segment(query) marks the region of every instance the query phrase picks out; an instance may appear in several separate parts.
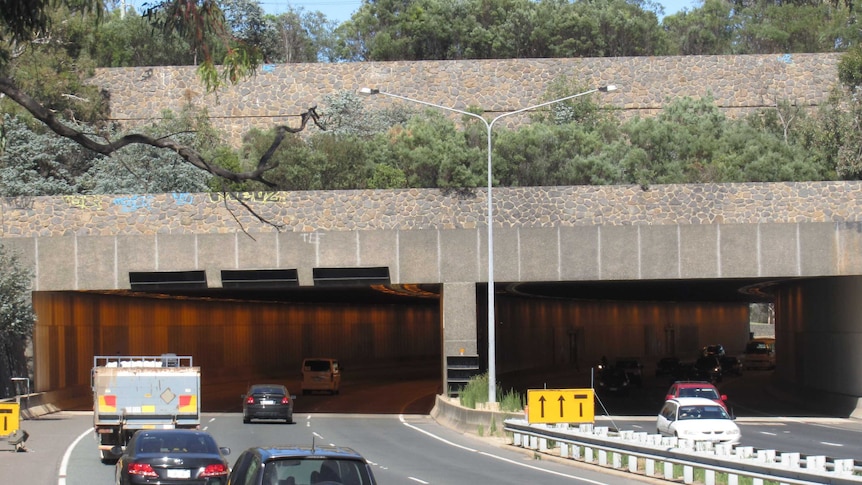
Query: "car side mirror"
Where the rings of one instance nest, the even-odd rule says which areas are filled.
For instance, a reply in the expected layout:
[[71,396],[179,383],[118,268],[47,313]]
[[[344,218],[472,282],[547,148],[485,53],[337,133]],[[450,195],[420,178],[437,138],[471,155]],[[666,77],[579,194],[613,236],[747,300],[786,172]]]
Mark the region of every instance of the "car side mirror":
[[726,397],[728,396],[723,394],[720,396],[722,401],[726,401],[728,398]]
[[122,446],[116,445],[112,447],[110,451],[112,455],[118,456],[123,454],[124,450],[123,450]]
[[220,447],[219,449],[222,455],[226,455],[224,456],[230,455],[231,450],[230,449],[229,447]]

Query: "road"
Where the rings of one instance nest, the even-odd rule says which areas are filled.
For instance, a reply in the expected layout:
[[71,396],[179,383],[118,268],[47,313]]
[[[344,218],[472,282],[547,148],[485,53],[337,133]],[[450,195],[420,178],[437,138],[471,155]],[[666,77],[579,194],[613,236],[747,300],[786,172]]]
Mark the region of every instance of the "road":
[[[426,415],[360,415],[312,414],[297,416],[296,424],[266,423],[243,424],[240,413],[205,413],[202,426],[214,436],[221,446],[229,446],[233,452],[228,457],[233,462],[246,447],[284,443],[310,444],[314,442],[353,447],[368,459],[380,484],[418,484],[493,483],[514,485],[527,483],[616,485],[633,482],[633,478],[614,472],[606,472],[572,462],[553,460],[537,460],[525,451],[504,446],[498,441],[462,434],[439,425]],[[46,418],[26,422],[26,428],[31,434],[27,453],[0,453],[0,467],[6,474],[2,482],[35,484],[88,485],[113,483],[114,467],[100,462],[90,427],[92,416],[85,412],[63,412]]]
[[[239,396],[247,383],[231,383],[206,389],[209,403],[224,411],[205,412],[202,424],[223,445],[233,448],[232,460],[244,449],[252,445],[286,443],[310,443],[315,432],[323,442],[355,447],[372,462],[381,484],[422,483],[630,483],[634,478],[602,473],[571,461],[537,460],[526,451],[503,445],[501,441],[462,434],[436,424],[427,414],[438,384],[435,378],[421,375],[395,386],[378,384],[374,378],[347,382],[339,396],[314,395],[297,397],[296,424],[242,424]],[[804,408],[804,402],[780,399],[769,391],[769,373],[753,373],[726,379],[720,384],[743,432],[743,445],[816,455],[862,460],[862,421],[821,416]],[[95,440],[91,431],[92,415],[89,411],[59,413],[21,422],[30,435],[27,453],[0,452],[0,482],[10,483],[10,475],[20,483],[71,485],[113,483],[113,469],[98,460]],[[656,409],[660,408],[667,381],[646,377],[643,386],[634,389],[627,397],[603,396],[596,410],[597,424],[653,432]],[[583,387],[583,372],[577,381],[566,375],[541,375],[548,388]],[[535,383],[523,384],[535,389]]]

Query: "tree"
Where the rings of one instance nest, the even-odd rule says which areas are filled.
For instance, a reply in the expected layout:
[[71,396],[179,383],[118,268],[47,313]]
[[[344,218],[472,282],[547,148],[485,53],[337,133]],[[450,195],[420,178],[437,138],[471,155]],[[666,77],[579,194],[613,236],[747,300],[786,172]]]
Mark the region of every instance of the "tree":
[[[80,43],[66,44],[51,35],[65,24],[51,14],[63,13],[62,18],[79,18],[94,22],[101,20],[102,3],[94,0],[72,0],[21,2],[2,0],[4,9],[0,11],[0,50],[0,93],[58,134],[96,153],[107,156],[127,146],[139,144],[172,151],[194,167],[231,182],[255,180],[271,187],[264,175],[273,168],[271,158],[287,133],[300,132],[310,120],[322,127],[314,107],[303,113],[300,127],[278,126],[272,144],[255,166],[244,172],[235,172],[212,162],[195,149],[184,144],[168,134],[156,136],[143,133],[130,133],[111,140],[105,130],[100,133],[77,128],[65,120],[72,119],[81,105],[88,106],[95,104],[101,108],[94,111],[101,113],[106,105],[98,103],[92,87],[86,92],[90,97],[80,95],[86,91],[82,78],[88,71],[84,65],[70,71],[67,63],[36,64],[45,71],[29,77],[36,91],[46,81],[57,77],[73,80],[65,86],[78,89],[62,90],[44,103],[21,86],[19,72],[27,65],[15,61],[26,49],[41,51],[60,47],[72,59],[79,60],[69,49],[68,45],[76,46]],[[165,0],[150,7],[144,16],[166,35],[176,35],[187,41],[192,51],[199,55],[198,71],[207,90],[215,90],[227,83],[234,83],[253,73],[261,61],[261,53],[257,46],[245,43],[232,34],[226,26],[225,16],[216,0]],[[224,47],[223,68],[216,68],[215,47]],[[60,110],[64,103],[69,103],[72,109]],[[60,11],[50,9],[56,4]]]
[[15,253],[0,245],[0,398],[8,397],[16,394],[10,378],[30,376],[28,365],[24,350],[31,335],[36,319],[30,300],[32,273],[23,267]]

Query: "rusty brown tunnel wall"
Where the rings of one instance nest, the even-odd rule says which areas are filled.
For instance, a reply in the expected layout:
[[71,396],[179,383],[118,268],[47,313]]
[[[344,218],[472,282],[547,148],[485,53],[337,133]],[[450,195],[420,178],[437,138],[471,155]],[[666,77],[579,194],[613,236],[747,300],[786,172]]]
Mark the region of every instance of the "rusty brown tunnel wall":
[[[625,302],[611,301],[583,301],[515,298],[502,297],[497,301],[496,320],[497,367],[500,373],[556,365],[591,366],[606,354],[609,359],[627,356],[640,358],[649,363],[667,355],[676,355],[685,359],[694,358],[702,347],[709,344],[722,343],[730,354],[741,354],[748,339],[749,325],[748,303]],[[479,325],[483,340],[487,342],[487,327]]]
[[102,293],[72,292],[34,292],[33,303],[38,319],[34,335],[34,351],[38,365],[35,371],[36,391],[88,388],[93,355],[157,355],[168,352],[193,356],[195,364],[201,367],[203,381],[298,373],[302,357],[312,355],[335,356],[348,366],[370,365],[412,359],[441,359],[440,310],[436,303],[420,305],[281,304],[262,302],[148,298]]

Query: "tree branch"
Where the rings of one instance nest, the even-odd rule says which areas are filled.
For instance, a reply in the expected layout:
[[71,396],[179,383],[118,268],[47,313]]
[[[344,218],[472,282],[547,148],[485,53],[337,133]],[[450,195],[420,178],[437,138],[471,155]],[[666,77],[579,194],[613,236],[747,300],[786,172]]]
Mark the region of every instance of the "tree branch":
[[282,125],[275,128],[276,135],[271,146],[261,158],[254,170],[245,172],[234,172],[210,163],[197,151],[190,147],[177,142],[169,138],[157,138],[144,134],[129,134],[112,141],[100,142],[86,133],[67,126],[52,111],[30,96],[19,89],[10,78],[0,76],[0,94],[4,94],[21,106],[58,135],[67,138],[92,151],[107,156],[124,147],[133,144],[142,144],[173,151],[187,162],[198,168],[223,179],[235,182],[239,182],[252,180],[261,182],[270,187],[275,185],[262,178],[266,172],[277,167],[277,163],[270,163],[271,158],[283,140],[286,133],[298,133],[305,129],[310,119],[319,129],[326,130],[314,106],[301,114],[301,125],[297,128]]

